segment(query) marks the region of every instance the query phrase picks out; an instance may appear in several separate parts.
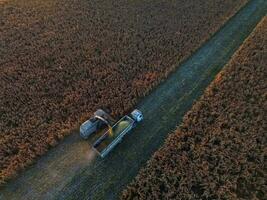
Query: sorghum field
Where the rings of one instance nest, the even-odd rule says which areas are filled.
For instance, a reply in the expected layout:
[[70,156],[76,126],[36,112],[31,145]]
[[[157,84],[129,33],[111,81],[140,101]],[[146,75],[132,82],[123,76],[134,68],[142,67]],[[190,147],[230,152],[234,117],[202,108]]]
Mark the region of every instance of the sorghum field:
[[151,159],[134,180],[123,193],[121,199],[258,199],[262,200],[267,198],[266,194],[267,188],[265,183],[267,178],[266,161],[266,142],[267,91],[266,87],[267,79],[267,16],[258,25],[254,31],[236,53],[222,71],[208,88],[202,97],[185,116],[182,125],[172,134],[168,138],[163,147],[156,152]]
[[43,154],[83,121],[89,117],[97,108],[102,107],[111,109],[114,116],[118,116],[126,112],[133,107],[139,98],[145,95],[171,72],[185,59],[214,33],[248,1],[246,0],[151,0],[137,1],[107,0],[103,1],[71,0],[11,0],[0,2],[0,88],[0,183],[17,174],[19,170],[32,163],[35,158]]

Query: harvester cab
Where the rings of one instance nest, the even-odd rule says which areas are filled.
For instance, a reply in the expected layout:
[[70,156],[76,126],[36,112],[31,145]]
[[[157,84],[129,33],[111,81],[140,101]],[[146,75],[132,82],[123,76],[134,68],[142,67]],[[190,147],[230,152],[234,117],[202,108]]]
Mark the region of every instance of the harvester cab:
[[110,115],[103,110],[102,109],[98,109],[91,118],[83,123],[80,127],[80,136],[85,139],[86,139],[92,134],[100,129],[105,125],[111,128],[114,120],[113,119]]

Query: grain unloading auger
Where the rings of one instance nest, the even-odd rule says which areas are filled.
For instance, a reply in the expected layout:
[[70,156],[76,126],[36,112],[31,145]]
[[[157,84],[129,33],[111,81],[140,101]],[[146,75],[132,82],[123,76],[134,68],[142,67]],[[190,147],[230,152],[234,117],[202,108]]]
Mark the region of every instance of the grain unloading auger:
[[106,156],[117,144],[121,142],[123,138],[129,131],[135,127],[137,123],[142,121],[143,120],[143,116],[141,111],[136,109],[132,111],[130,115],[126,115],[116,122],[114,120],[110,115],[101,109],[98,109],[91,118],[83,123],[80,127],[80,136],[85,139],[86,139],[91,135],[99,130],[104,126],[108,126],[108,130],[96,140],[93,144],[93,148],[102,158]]

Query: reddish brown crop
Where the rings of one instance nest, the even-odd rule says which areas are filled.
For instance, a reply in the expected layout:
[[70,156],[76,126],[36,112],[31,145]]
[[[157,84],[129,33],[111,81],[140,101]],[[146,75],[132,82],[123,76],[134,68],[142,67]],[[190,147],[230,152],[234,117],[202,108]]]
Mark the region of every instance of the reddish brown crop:
[[161,81],[206,40],[231,16],[248,0],[186,0],[172,1],[154,0],[136,1],[114,0],[105,1],[71,0],[12,0],[2,2],[0,9],[0,86],[0,182],[13,175],[19,170],[31,163],[36,157],[46,152],[49,147],[57,144],[60,139],[69,134],[70,130],[86,119],[99,107],[109,107],[116,117],[132,108],[138,98],[147,94],[150,89]]
[[155,153],[151,159],[134,180],[122,194],[122,199],[237,199],[266,199],[266,181],[267,177],[266,168],[266,140],[267,92],[266,88],[267,78],[267,17],[265,17],[222,71],[208,88],[202,97],[186,115],[181,126],[174,133],[170,135],[163,147]]

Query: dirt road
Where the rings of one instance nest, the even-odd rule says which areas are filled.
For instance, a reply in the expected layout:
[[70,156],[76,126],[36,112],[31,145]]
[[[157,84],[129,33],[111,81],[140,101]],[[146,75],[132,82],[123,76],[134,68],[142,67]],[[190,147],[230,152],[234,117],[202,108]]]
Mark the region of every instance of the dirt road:
[[77,131],[63,141],[61,145],[53,149],[44,156],[34,165],[27,170],[0,190],[0,199],[116,199],[122,189],[137,173],[140,168],[157,148],[162,144],[168,133],[175,129],[176,125],[180,122],[184,114],[192,105],[195,100],[202,94],[204,90],[214,77],[227,62],[236,50],[253,29],[260,20],[267,13],[267,2],[264,0],[253,0],[240,11],[218,32],[190,58],[184,63],[163,83],[149,95],[141,101],[137,108],[141,110],[144,114],[145,118],[144,122],[128,135],[120,145],[115,148],[107,158],[103,159],[96,156],[86,141],[82,141],[79,137]]

